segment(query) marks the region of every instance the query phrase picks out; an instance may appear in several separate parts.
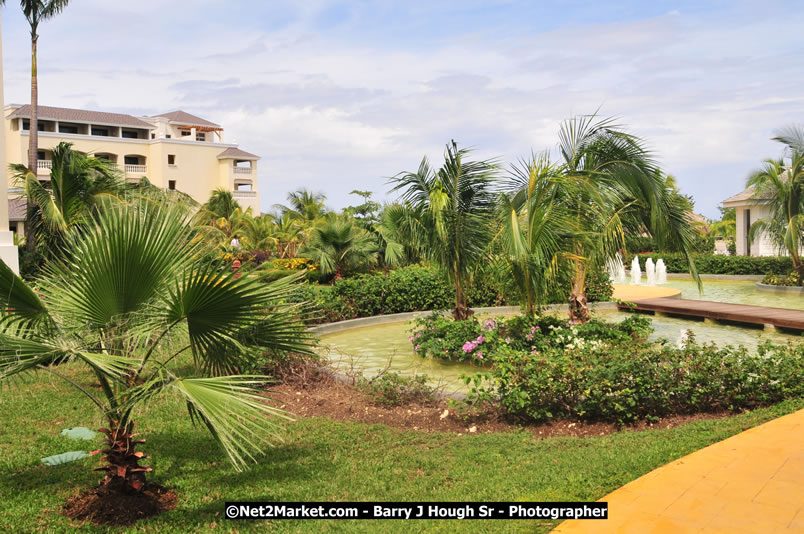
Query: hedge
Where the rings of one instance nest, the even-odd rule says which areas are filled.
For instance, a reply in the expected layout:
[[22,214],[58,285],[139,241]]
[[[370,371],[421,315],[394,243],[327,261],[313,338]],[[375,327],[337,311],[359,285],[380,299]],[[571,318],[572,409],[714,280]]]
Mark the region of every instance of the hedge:
[[[455,288],[436,270],[427,266],[415,265],[392,270],[386,273],[374,273],[339,280],[332,285],[302,284],[290,299],[295,302],[310,302],[310,316],[308,322],[315,323],[331,322],[355,318],[414,311],[433,310],[449,310],[454,306]],[[512,297],[507,298],[490,276],[477,276],[467,293],[469,307],[517,305],[518,301]],[[591,301],[607,300],[613,292],[606,273],[594,273],[589,276],[587,287],[587,298]],[[569,292],[568,279],[565,284],[560,284],[547,302],[554,303],[566,302]]]
[[[770,274],[787,275],[792,269],[792,263],[790,257],[780,256],[754,257],[750,256],[703,255],[692,255],[699,274],[753,275],[766,275]],[[648,254],[639,254],[641,268],[644,272],[645,262],[649,257],[656,261],[663,259],[669,273],[688,273],[687,259],[681,254],[675,253],[650,253]],[[624,259],[625,267],[630,268],[633,254]]]

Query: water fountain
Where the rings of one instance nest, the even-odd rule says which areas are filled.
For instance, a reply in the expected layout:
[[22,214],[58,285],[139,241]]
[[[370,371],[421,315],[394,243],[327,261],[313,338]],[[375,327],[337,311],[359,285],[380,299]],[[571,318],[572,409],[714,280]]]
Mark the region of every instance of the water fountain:
[[608,260],[606,268],[612,283],[618,284],[622,284],[626,282],[626,273],[622,257],[618,252],[616,255]]
[[663,259],[659,259],[656,265],[656,284],[667,284],[667,271],[666,266]]
[[641,283],[641,270],[638,257],[634,256],[631,267],[631,284],[637,285]]
[[656,283],[656,277],[655,266],[653,260],[649,257],[646,261],[646,267],[645,265],[646,275],[646,284],[649,286],[654,286]]

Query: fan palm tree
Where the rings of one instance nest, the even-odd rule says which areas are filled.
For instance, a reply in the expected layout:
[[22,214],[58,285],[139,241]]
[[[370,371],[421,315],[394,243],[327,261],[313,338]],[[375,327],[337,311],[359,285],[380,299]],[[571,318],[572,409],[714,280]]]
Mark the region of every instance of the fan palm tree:
[[67,5],[70,0],[21,0],[20,4],[30,28],[31,42],[31,101],[29,137],[28,168],[35,174],[37,167],[38,143],[38,77],[37,66],[38,62],[37,55],[38,34],[39,24],[59,14]]
[[[182,208],[148,202],[133,204],[113,203],[93,216],[90,231],[67,233],[70,254],[47,265],[32,289],[0,262],[0,380],[31,372],[45,372],[62,379],[90,399],[106,422],[104,457],[102,487],[109,491],[140,492],[151,468],[140,464],[145,454],[134,449],[145,440],[135,438],[134,431],[137,409],[143,402],[171,392],[180,395],[186,402],[190,416],[204,423],[238,470],[279,438],[275,419],[286,415],[265,403],[259,389],[267,377],[237,374],[263,353],[311,352],[304,332],[281,302],[290,288],[290,279],[268,284],[251,277],[236,278],[229,270],[219,271],[201,259],[199,242]],[[75,380],[54,364],[66,362],[84,365],[101,387],[96,391]],[[170,365],[175,358],[183,358],[182,365]]]
[[49,182],[42,186],[36,175],[23,165],[15,164],[10,166],[16,180],[22,187],[29,204],[28,223],[30,231],[43,250],[51,254],[62,250],[63,240],[66,233],[73,228],[84,224],[103,199],[120,194],[124,191],[125,185],[116,167],[103,159],[91,157],[73,150],[71,143],[61,142],[52,151],[52,168]]
[[749,239],[753,240],[761,233],[767,234],[778,249],[787,251],[791,258],[799,286],[804,280],[804,263],[801,256],[802,244],[804,240],[804,151],[800,151],[796,145],[788,146],[790,159],[766,160],[763,167],[749,178],[747,186],[756,188],[757,196],[769,209],[770,213],[768,217],[759,219],[752,224],[749,233]]
[[335,273],[334,280],[341,279],[346,271],[376,260],[377,244],[374,236],[360,227],[357,222],[350,218],[329,215],[312,230],[310,238],[302,250],[301,255],[314,261],[320,265],[321,273],[327,275]]
[[625,234],[638,235],[652,235],[660,247],[671,247],[682,252],[686,256],[691,274],[701,288],[701,284],[691,256],[692,244],[696,233],[685,204],[668,184],[641,139],[625,132],[610,119],[599,119],[594,115],[574,117],[562,123],[559,133],[560,177],[566,192],[567,206],[576,222],[570,249],[565,251],[566,257],[572,257],[573,272],[570,299],[570,317],[572,321],[585,322],[590,318],[585,293],[586,276],[589,268],[605,266],[606,260],[625,247]]
[[412,245],[425,258],[444,270],[455,287],[455,306],[452,314],[458,321],[470,317],[473,312],[468,308],[466,293],[473,271],[487,257],[486,252],[491,236],[490,223],[493,217],[495,195],[492,190],[497,174],[496,164],[491,161],[467,161],[468,149],[458,149],[456,142],[452,141],[446,148],[444,164],[439,170],[432,170],[427,156],[423,158],[417,171],[400,173],[390,180],[396,184],[391,191],[402,191],[402,200],[407,204],[398,224],[398,229],[408,244]]

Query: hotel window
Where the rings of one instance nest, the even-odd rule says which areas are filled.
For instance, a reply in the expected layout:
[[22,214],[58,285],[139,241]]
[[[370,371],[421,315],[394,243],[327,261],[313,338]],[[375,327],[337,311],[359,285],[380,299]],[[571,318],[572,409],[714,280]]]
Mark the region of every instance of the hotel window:
[[204,141],[206,140],[205,133],[201,132],[196,134],[196,141]]
[[40,160],[44,160],[46,159],[46,155],[45,151],[41,150],[40,149],[37,153],[37,159]]
[[[37,126],[37,130],[40,131],[45,131],[45,125],[42,121],[38,121]],[[23,130],[30,130],[30,121],[28,120],[24,120],[23,123]]]
[[168,165],[175,165],[176,163],[176,156],[172,154],[169,154],[168,157]]
[[139,157],[137,156],[125,156],[124,159],[124,164],[127,165],[138,165],[140,164]]
[[174,180],[169,180],[168,183],[168,189],[171,190],[175,190],[176,188],[176,181]]
[[136,131],[128,130],[122,130],[121,135],[122,138],[127,138],[136,139],[139,137],[137,132]]
[[191,135],[191,131],[185,130],[181,130],[181,132],[180,132],[182,137],[190,136]]
[[78,128],[77,126],[65,125],[61,125],[60,123],[59,128],[59,132],[61,133],[74,134],[78,134]]
[[98,128],[92,127],[91,130],[91,135],[96,136],[109,136],[109,130],[105,128]]

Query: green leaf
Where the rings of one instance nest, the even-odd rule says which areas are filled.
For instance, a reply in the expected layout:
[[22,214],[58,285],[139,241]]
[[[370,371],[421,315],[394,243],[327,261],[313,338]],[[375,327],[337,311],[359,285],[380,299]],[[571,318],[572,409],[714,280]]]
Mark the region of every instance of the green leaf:
[[88,453],[84,451],[71,451],[47,457],[41,458],[41,463],[51,466],[56,466],[75,461],[88,457]]
[[86,427],[72,427],[64,429],[60,432],[60,435],[65,436],[72,439],[91,440],[95,438],[95,432]]

